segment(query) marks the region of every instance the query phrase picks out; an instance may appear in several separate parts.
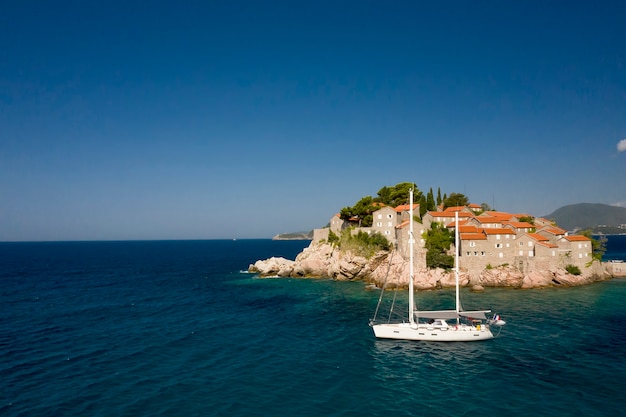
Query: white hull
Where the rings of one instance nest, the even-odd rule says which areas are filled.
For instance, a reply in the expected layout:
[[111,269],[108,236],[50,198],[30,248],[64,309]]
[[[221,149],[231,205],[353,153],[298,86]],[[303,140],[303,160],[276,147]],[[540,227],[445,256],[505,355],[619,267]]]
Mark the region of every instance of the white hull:
[[446,328],[436,328],[422,324],[418,326],[407,323],[394,323],[392,324],[381,324],[373,325],[374,334],[378,338],[426,341],[439,341],[448,342],[461,341],[465,342],[470,341],[476,341],[492,339],[494,337],[490,330],[487,326],[480,326],[480,329],[476,327],[463,325],[459,326],[450,326]]

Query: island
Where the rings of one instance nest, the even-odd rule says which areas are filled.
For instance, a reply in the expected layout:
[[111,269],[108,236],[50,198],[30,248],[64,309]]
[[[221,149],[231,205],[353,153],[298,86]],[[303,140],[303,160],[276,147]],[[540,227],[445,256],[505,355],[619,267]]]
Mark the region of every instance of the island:
[[459,268],[461,285],[478,291],[488,287],[534,288],[561,286],[578,286],[619,276],[626,276],[626,264],[618,262],[602,262],[603,245],[588,233],[571,234],[548,219],[534,217],[525,213],[510,213],[491,209],[487,204],[471,204],[464,195],[456,193],[441,197],[439,191],[436,200],[431,188],[427,195],[418,191],[418,202],[411,207],[407,203],[408,189],[418,189],[413,183],[401,183],[393,187],[383,187],[378,193],[378,197],[365,197],[352,207],[347,207],[332,217],[326,227],[314,230],[311,242],[294,260],[276,257],[258,261],[248,267],[248,271],[263,276],[318,278],[330,278],[338,280],[359,280],[376,287],[388,286],[407,287],[409,277],[409,222],[413,222],[414,236],[414,284],[416,289],[427,290],[454,286],[453,262],[455,223],[455,216],[459,217]]

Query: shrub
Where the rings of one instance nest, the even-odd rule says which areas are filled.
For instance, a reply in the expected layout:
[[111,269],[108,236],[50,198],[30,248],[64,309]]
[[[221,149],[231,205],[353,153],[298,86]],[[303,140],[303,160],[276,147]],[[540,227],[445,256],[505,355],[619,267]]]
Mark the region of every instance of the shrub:
[[328,239],[328,243],[335,246],[339,243],[340,239],[333,231],[329,231]]
[[567,272],[573,275],[580,275],[581,273],[580,269],[577,266],[569,264],[565,268]]
[[451,270],[454,266],[454,257],[441,252],[436,251],[432,250],[428,250],[426,254],[426,263],[428,267],[433,268],[442,268],[446,270]]
[[[334,244],[342,250],[350,251],[358,255],[369,258],[377,252],[381,250],[389,250],[390,246],[389,240],[379,233],[375,233],[369,234],[360,230],[357,234],[352,234],[352,229],[346,229],[341,232],[341,237],[337,237],[337,242]],[[332,237],[329,234],[329,243]]]

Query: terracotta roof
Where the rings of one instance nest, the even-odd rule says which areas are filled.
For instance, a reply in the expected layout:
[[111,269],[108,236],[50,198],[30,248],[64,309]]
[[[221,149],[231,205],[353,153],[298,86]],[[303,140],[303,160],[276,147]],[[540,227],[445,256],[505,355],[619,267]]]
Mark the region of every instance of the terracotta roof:
[[405,227],[409,225],[409,220],[407,220],[409,219],[405,220],[396,226],[397,229],[400,229]]
[[460,239],[463,240],[486,240],[487,236],[483,233],[460,233]]
[[488,235],[502,235],[507,234],[514,235],[516,234],[514,230],[507,228],[486,228],[481,230]]
[[508,220],[515,216],[514,215],[509,213],[496,211],[488,211],[484,213],[488,216],[489,216],[502,220]]
[[534,228],[534,225],[531,224],[527,222],[521,222],[507,221],[503,221],[505,222],[501,222],[505,225],[511,226],[515,228]]
[[537,242],[536,245],[538,245],[550,248],[558,248],[558,246],[548,242],[540,241],[542,242]]
[[484,229],[480,229],[473,225],[463,225],[459,224],[459,233],[482,233],[480,232]]
[[549,233],[555,235],[563,235],[567,233],[567,231],[558,227],[554,226],[545,226],[540,229],[540,231]]
[[[393,209],[397,212],[409,211],[410,209],[410,204],[406,204],[402,205],[399,205]],[[415,204],[414,202],[413,207],[414,210],[419,210],[419,204]]]
[[527,233],[528,236],[535,240],[540,242],[544,242],[549,241],[549,238],[537,233]]
[[495,217],[489,216],[478,216],[473,218],[477,220],[481,223],[490,223],[501,224],[502,222],[501,220]]
[[[455,216],[455,212],[435,211],[430,211],[427,213],[434,217],[441,217],[454,218]],[[459,212],[459,219],[464,218],[475,218],[477,217],[473,214],[469,212]]]
[[444,210],[444,212],[459,212],[466,208],[465,206],[455,206],[453,207],[449,207]]
[[[459,217],[459,229],[463,226],[467,226],[476,227],[475,225],[470,223],[470,219],[473,217]],[[457,226],[455,220],[451,221],[444,226],[449,229],[453,229]]]
[[590,239],[588,237],[580,235],[573,235],[569,236],[564,236],[563,238],[569,241],[590,241]]

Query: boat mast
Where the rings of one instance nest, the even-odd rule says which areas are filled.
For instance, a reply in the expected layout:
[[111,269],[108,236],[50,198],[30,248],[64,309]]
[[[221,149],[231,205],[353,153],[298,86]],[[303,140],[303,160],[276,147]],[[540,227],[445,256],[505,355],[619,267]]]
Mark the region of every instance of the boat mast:
[[414,264],[413,257],[414,257],[413,250],[413,243],[414,239],[413,232],[413,191],[412,187],[409,191],[409,201],[410,205],[409,210],[410,217],[409,222],[409,277],[409,322],[411,325],[415,324],[414,314],[415,310],[414,301],[414,285],[413,281],[414,277],[413,262]]
[[459,222],[458,211],[455,211],[455,276],[456,298],[456,303],[457,325],[460,321],[459,319],[460,307],[459,279]]

